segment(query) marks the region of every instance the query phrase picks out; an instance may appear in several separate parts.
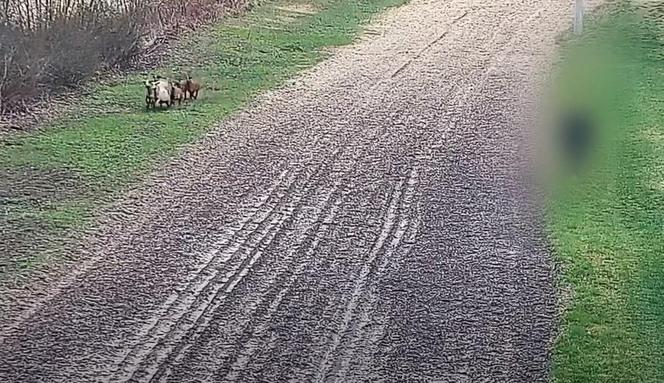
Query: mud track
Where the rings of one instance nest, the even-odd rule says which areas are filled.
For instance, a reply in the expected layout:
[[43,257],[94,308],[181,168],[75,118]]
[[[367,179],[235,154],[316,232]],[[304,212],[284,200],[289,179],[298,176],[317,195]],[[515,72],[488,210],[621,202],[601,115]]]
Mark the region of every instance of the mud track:
[[391,11],[375,23],[363,39],[280,90],[270,93],[222,125],[114,207],[101,231],[79,256],[74,272],[49,289],[27,293],[3,291],[0,336],[0,381],[6,382],[401,381],[480,382],[534,382],[547,380],[556,306],[551,264],[523,174],[528,162],[527,141],[536,90],[552,56],[556,34],[569,25],[571,11],[566,1],[532,0],[413,0],[409,5]]

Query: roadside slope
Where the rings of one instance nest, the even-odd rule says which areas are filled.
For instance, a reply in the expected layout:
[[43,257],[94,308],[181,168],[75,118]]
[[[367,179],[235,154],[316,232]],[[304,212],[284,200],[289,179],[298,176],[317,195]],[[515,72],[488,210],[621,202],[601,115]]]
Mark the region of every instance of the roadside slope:
[[0,378],[23,381],[151,381],[351,381],[364,380],[545,381],[556,307],[551,263],[543,246],[540,222],[532,210],[523,176],[528,158],[524,148],[538,82],[552,55],[555,35],[568,25],[569,8],[560,1],[464,1],[418,0],[390,12],[365,40],[343,49],[286,88],[272,92],[226,122],[120,203],[95,241],[80,256],[87,263],[58,288],[32,295],[45,298],[39,304],[17,303],[0,330]]

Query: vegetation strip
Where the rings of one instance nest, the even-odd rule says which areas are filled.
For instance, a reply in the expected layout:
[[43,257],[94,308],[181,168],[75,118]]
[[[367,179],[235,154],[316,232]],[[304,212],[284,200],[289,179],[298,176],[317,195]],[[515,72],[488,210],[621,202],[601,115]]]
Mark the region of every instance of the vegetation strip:
[[161,163],[176,154],[183,145],[193,142],[230,113],[240,108],[259,93],[276,86],[299,71],[312,66],[325,57],[324,49],[350,43],[357,35],[363,23],[379,11],[402,4],[405,0],[311,0],[307,1],[275,1],[257,7],[244,16],[227,20],[181,40],[174,51],[178,53],[168,65],[155,73],[173,77],[187,70],[203,82],[204,88],[199,99],[184,106],[162,111],[147,111],[145,107],[144,76],[133,74],[108,85],[100,85],[67,117],[38,133],[8,139],[0,144],[0,232],[1,253],[0,264],[0,280],[14,278],[24,270],[34,270],[36,265],[50,262],[53,253],[57,259],[58,248],[72,233],[79,232],[87,226],[96,209],[113,198],[124,188],[136,183]]
[[582,103],[595,113],[599,133],[593,165],[588,172],[565,182],[555,195],[550,211],[550,231],[563,272],[562,289],[570,292],[560,336],[556,344],[553,368],[554,382],[664,382],[664,248],[664,70],[661,25],[618,3],[605,15],[591,22],[583,38],[568,42],[564,50],[565,57],[559,74],[558,93],[563,106]]

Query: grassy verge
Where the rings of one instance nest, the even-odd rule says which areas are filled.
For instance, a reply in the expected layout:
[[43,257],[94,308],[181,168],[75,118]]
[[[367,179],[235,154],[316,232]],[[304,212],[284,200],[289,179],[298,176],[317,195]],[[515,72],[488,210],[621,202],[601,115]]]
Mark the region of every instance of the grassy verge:
[[551,235],[563,269],[562,287],[572,292],[555,350],[553,373],[555,382],[664,382],[664,59],[664,46],[657,28],[628,9],[615,9],[599,20],[593,20],[585,37],[567,44],[558,83],[561,105],[584,103],[596,114],[600,131],[594,163],[587,173],[561,182],[549,212]]
[[[0,142],[0,240],[0,280],[23,270],[34,268],[35,264],[45,260],[44,253],[57,247],[58,239],[86,226],[95,209],[125,187],[140,180],[142,176],[176,153],[182,146],[195,140],[216,123],[251,99],[258,93],[278,85],[301,69],[310,67],[324,58],[324,48],[349,44],[371,16],[388,7],[403,4],[404,0],[276,0],[257,7],[242,17],[231,19],[180,41],[175,51],[182,53],[158,73],[167,74],[189,70],[205,84],[205,89],[198,101],[185,107],[156,112],[146,111],[143,101],[143,76],[130,75],[109,85],[98,86],[89,97],[82,99],[75,112],[39,133]],[[190,58],[194,58],[196,65],[192,70]]]

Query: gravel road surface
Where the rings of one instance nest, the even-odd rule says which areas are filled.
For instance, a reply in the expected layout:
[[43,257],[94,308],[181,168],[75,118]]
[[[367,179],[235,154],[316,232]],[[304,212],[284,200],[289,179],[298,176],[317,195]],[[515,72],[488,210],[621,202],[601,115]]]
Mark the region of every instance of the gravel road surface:
[[280,89],[265,95],[219,127],[116,204],[89,245],[78,254],[71,273],[48,289],[28,292],[3,291],[0,324],[0,382],[237,382],[333,381],[546,382],[556,314],[553,268],[526,180],[529,129],[536,91],[551,61],[557,34],[570,25],[570,0],[415,0],[376,19],[358,43],[336,51],[333,57]]

